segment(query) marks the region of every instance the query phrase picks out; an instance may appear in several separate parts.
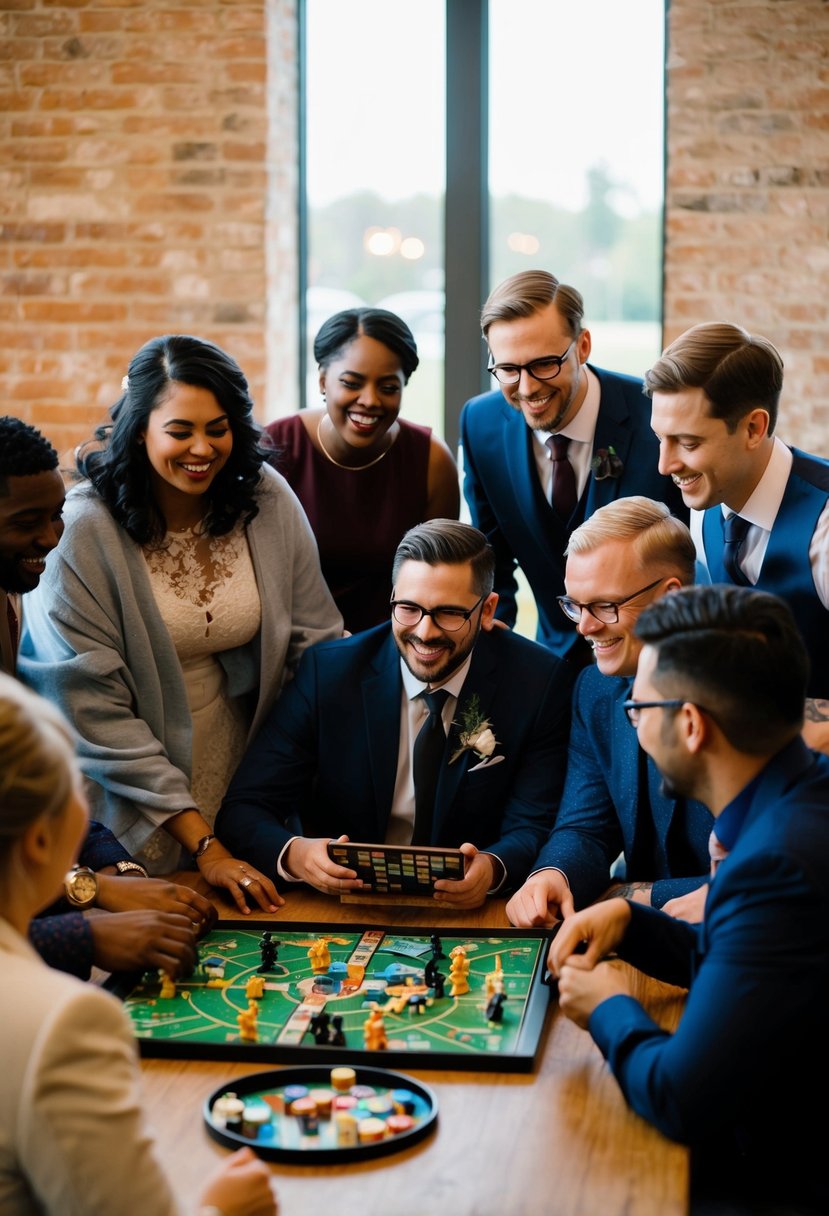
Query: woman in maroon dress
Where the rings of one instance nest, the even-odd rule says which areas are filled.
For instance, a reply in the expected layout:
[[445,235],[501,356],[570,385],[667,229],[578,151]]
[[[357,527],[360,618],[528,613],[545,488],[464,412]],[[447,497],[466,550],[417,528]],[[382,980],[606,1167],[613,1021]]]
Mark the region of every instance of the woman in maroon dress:
[[357,307],[337,313],[323,324],[313,344],[324,405],[280,419],[266,427],[275,447],[270,463],[285,477],[301,501],[317,540],[323,573],[349,632],[358,632],[388,620],[392,561],[398,542],[409,528],[430,518],[459,518],[459,483],[456,463],[447,445],[427,428],[399,419],[403,390],[419,361],[414,337],[405,322],[387,310]]

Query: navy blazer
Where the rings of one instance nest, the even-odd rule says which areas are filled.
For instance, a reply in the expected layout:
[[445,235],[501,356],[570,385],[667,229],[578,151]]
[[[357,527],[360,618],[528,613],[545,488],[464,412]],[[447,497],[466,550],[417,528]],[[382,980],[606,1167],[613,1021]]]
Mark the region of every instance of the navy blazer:
[[690,516],[672,479],[658,473],[659,445],[650,427],[650,401],[644,394],[641,381],[589,366],[601,383],[601,400],[594,439],[594,452],[612,447],[624,465],[621,475],[597,480],[591,471],[579,506],[567,525],[558,519],[542,493],[533,452],[531,432],[520,411],[509,404],[499,390],[470,399],[463,408],[460,422],[464,472],[464,492],[473,524],[486,534],[496,553],[495,591],[500,595],[497,616],[511,626],[516,622],[516,566],[521,568],[532,590],[538,610],[538,640],[558,654],[565,657],[580,639],[574,625],[562,613],[555,597],[564,594],[565,551],[571,531],[598,508],[623,496],[642,495],[665,502],[674,514],[686,522]]
[[[656,765],[639,749],[637,734],[627,720],[622,704],[630,695],[631,679],[604,676],[595,665],[581,671],[575,687],[565,786],[555,826],[533,869],[554,866],[566,874],[577,910],[596,900],[610,886],[610,869],[619,854],[624,852],[627,882],[653,882],[652,905],[656,907],[703,884],[709,873],[708,839],[715,819],[700,802],[665,797]],[[648,789],[641,789],[645,777]]]
[[702,925],[692,926],[645,907],[632,905],[632,920],[618,953],[627,961],[662,980],[691,988],[683,1016],[673,1036],[665,1033],[630,996],[612,997],[594,1009],[588,1026],[633,1108],[671,1138],[696,1146],[701,1154],[717,1152],[725,1178],[743,1164],[745,1175],[767,1198],[781,1191],[787,1200],[808,1199],[828,1210],[829,1176],[825,1166],[825,1122],[812,1112],[829,1089],[829,1051],[826,1028],[829,993],[829,758],[810,751],[798,737],[763,769],[739,836],[711,882]]
[[[398,759],[402,683],[399,652],[388,623],[371,630],[308,648],[294,677],[272,709],[233,778],[216,820],[215,831],[232,852],[272,876],[282,848],[292,836],[337,837],[345,832],[352,841],[384,842],[393,797]],[[508,887],[522,883],[554,819],[564,778],[572,685],[567,665],[534,642],[499,628],[479,634],[459,701],[460,710],[477,694],[482,714],[490,720],[503,761],[471,773],[478,761],[469,750],[451,765],[448,759],[458,745],[459,726],[450,728],[435,800],[432,845],[456,847],[467,841],[498,856],[506,867]]]

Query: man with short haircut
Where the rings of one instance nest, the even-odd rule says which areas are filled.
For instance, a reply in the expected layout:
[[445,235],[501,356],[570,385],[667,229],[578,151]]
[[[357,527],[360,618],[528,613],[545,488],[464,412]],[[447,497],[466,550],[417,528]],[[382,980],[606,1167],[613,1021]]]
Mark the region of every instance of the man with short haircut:
[[[550,949],[550,966],[558,978],[560,1009],[592,1034],[633,1109],[668,1136],[692,1147],[692,1200],[736,1200],[739,1212],[825,1213],[829,1200],[824,1121],[815,1115],[815,1099],[829,1087],[826,1012],[829,993],[829,759],[808,749],[800,737],[809,660],[789,608],[778,596],[721,584],[684,589],[663,597],[641,614],[636,630],[643,644],[628,712],[641,742],[673,790],[705,802],[733,842],[711,881],[703,925],[694,926],[621,898],[596,904],[565,920]],[[607,958],[612,954],[663,981],[691,988],[682,1017],[673,1035],[656,1024],[631,994],[631,976]]]
[[583,324],[583,300],[577,289],[562,284],[547,271],[533,270],[511,276],[491,293],[482,310],[481,325],[497,390],[467,401],[460,416],[465,495],[473,523],[485,533],[496,553],[495,589],[499,596],[498,618],[512,627],[516,620],[516,566],[521,568],[531,588],[538,611],[538,640],[579,668],[591,659],[589,649],[555,602],[564,591],[564,556],[570,532],[602,506],[629,495],[644,495],[666,503],[681,518],[688,518],[677,489],[657,469],[657,448],[650,427],[648,403],[639,380],[605,371],[588,363],[592,337]]
[[62,515],[65,493],[57,453],[40,432],[17,418],[5,416],[0,418],[0,669],[14,676],[21,621],[21,596],[36,587],[45,568],[45,557],[58,543],[63,531]]
[[[474,527],[451,520],[432,520],[407,531],[397,550],[392,572],[394,588],[389,622],[369,631],[310,648],[245,756],[229,788],[216,821],[216,831],[236,855],[287,881],[303,881],[326,893],[339,893],[359,886],[355,873],[329,859],[326,846],[333,839],[370,843],[415,844],[462,848],[469,858],[464,879],[437,881],[435,900],[458,907],[478,907],[490,892],[522,882],[553,821],[563,781],[572,683],[566,666],[545,648],[495,626],[494,555],[484,536]],[[437,783],[425,806],[414,769],[418,736],[430,723],[429,701],[433,702],[440,747]]]
[[709,867],[708,840],[714,820],[705,806],[663,790],[659,772],[640,747],[624,712],[642,645],[634,631],[641,612],[655,600],[693,582],[695,554],[689,531],[663,504],[640,496],[605,505],[572,533],[567,551],[566,594],[558,602],[593,649],[596,664],[582,671],[576,681],[565,787],[555,825],[526,882],[507,904],[509,921],[520,927],[547,926],[602,897],[611,886],[611,869],[622,854],[624,885],[615,884],[616,893],[674,911],[671,901],[703,886]]
[[646,390],[652,397],[652,426],[660,445],[659,469],[674,480],[691,512],[691,528],[700,565],[699,581],[748,585],[780,595],[790,605],[810,656],[809,697],[828,697],[829,689],[829,461],[788,446],[774,434],[783,379],[783,361],[771,342],[736,325],[716,322],[693,326],[670,344],[645,377]]

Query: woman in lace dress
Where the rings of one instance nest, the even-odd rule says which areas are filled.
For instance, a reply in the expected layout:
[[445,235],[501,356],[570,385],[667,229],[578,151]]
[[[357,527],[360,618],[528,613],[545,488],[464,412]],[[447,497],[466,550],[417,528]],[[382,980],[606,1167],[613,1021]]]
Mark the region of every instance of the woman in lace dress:
[[96,818],[108,824],[129,851],[155,875],[179,868],[193,857],[206,881],[227,889],[243,911],[251,898],[264,909],[281,904],[270,877],[237,862],[212,834],[212,824],[228,782],[246,746],[303,650],[314,642],[339,636],[343,624],[321,575],[316,545],[305,514],[287,483],[264,462],[246,379],[233,359],[214,344],[191,336],[169,335],[151,340],[134,356],[108,426],[97,431],[97,443],[79,452],[77,469],[85,480],[67,495],[64,538],[27,603],[26,631],[20,646],[19,674],[42,694],[59,703],[79,733],[79,754]]

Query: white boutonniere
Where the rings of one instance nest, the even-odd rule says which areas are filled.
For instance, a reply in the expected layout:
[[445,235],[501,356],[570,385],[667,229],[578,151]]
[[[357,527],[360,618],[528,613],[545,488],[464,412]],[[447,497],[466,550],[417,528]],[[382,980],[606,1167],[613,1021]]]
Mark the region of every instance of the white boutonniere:
[[483,717],[481,713],[478,696],[474,693],[461,713],[461,723],[452,723],[461,727],[459,739],[460,745],[451,756],[449,761],[450,765],[467,751],[471,751],[483,762],[489,761],[498,743],[489,720]]

